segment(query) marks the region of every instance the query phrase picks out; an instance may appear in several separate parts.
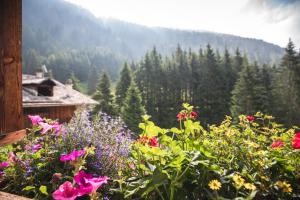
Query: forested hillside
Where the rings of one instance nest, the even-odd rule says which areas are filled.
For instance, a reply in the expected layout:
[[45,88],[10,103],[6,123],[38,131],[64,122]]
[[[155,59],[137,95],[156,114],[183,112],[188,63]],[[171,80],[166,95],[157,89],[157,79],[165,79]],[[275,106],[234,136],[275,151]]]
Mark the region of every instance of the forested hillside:
[[[262,65],[251,61],[237,50],[234,54],[230,54],[227,50],[221,55],[216,53],[209,45],[205,48],[197,52],[191,50],[187,51],[183,50],[180,46],[169,56],[164,58],[159,51],[155,48],[148,52],[144,56],[136,67],[130,69],[126,63],[120,75],[115,95],[115,107],[114,104],[114,99],[108,87],[99,88],[99,92],[108,99],[106,102],[111,102],[108,110],[106,105],[98,107],[98,111],[103,110],[112,115],[116,113],[122,117],[132,130],[135,130],[137,125],[141,118],[133,118],[141,115],[145,109],[147,114],[151,115],[153,120],[164,128],[177,123],[174,117],[179,111],[180,105],[186,102],[194,105],[194,109],[199,113],[199,117],[202,123],[206,125],[220,123],[226,116],[232,116],[236,121],[240,114],[253,115],[257,112],[269,114],[277,117],[277,120],[288,126],[294,124],[300,124],[300,118],[298,113],[300,112],[300,69],[300,53],[296,49],[291,39],[286,48],[285,53],[279,66],[273,66],[264,64]],[[133,93],[130,89],[135,83],[138,86]],[[99,83],[108,81],[103,79]],[[133,109],[124,109],[128,107]]]
[[236,36],[207,32],[201,32],[177,30],[164,28],[152,28],[120,21],[116,20],[96,18],[87,11],[62,0],[51,0],[47,1],[27,0],[23,2],[23,65],[25,73],[33,73],[44,62],[50,70],[51,68],[54,75],[58,80],[65,81],[74,72],[75,77],[86,83],[89,78],[89,74],[98,73],[102,70],[107,71],[113,80],[116,80],[120,68],[125,60],[130,62],[138,60],[150,49],[154,47],[164,56],[169,55],[176,50],[178,44],[180,44],[182,49],[186,49],[190,48],[194,51],[198,51],[200,47],[204,48],[209,43],[213,49],[218,50],[221,55],[226,47],[230,53],[234,53],[238,47],[242,55],[247,54],[250,61],[256,60],[260,63],[277,63],[283,54],[283,49],[278,46],[255,39],[244,38]]

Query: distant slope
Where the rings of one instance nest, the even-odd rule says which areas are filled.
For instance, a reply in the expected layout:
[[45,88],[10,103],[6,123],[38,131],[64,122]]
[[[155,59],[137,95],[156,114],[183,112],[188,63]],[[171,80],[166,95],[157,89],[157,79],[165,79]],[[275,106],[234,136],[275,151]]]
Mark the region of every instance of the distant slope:
[[179,43],[184,48],[191,48],[197,51],[200,47],[204,48],[209,42],[214,49],[218,49],[221,53],[226,46],[232,53],[238,46],[241,51],[247,53],[250,60],[256,60],[260,63],[273,63],[278,61],[283,54],[283,49],[276,45],[259,40],[239,37],[231,35],[208,32],[187,31],[164,28],[153,28],[115,20],[100,19],[95,17],[86,10],[78,7],[62,0],[49,0],[45,1],[37,0],[27,0],[23,2],[23,47],[25,52],[30,48],[35,49],[42,55],[47,55],[51,53],[73,49],[82,50],[95,48],[99,48],[107,50],[123,56],[128,59],[138,59],[145,54],[145,52],[155,46],[158,50],[164,54],[168,54],[174,50]]

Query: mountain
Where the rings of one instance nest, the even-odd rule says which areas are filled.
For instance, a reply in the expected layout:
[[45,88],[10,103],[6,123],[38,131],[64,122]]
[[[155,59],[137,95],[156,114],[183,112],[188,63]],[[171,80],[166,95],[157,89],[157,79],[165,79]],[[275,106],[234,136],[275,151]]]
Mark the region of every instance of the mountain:
[[[276,45],[259,40],[224,34],[200,31],[191,31],[154,27],[149,27],[121,21],[110,19],[97,18],[88,11],[70,3],[62,0],[49,0],[45,1],[35,0],[24,0],[23,5],[23,50],[25,71],[32,72],[32,70],[28,70],[30,60],[28,60],[33,53],[38,55],[40,62],[48,62],[50,56],[56,55],[56,57],[63,52],[73,52],[73,56],[79,55],[83,52],[90,56],[88,52],[105,52],[104,59],[111,59],[111,54],[118,61],[102,63],[108,69],[112,63],[115,65],[121,65],[122,61],[126,60],[131,61],[136,61],[141,58],[144,54],[154,46],[164,55],[167,55],[174,51],[178,44],[185,49],[199,50],[200,48],[204,48],[209,43],[213,48],[223,52],[224,48],[228,48],[230,52],[234,52],[238,48],[247,55],[250,60],[255,60],[261,63],[277,63],[282,56],[284,52],[282,48]],[[100,71],[99,63],[92,63],[91,61],[86,64],[95,65]],[[115,66],[114,71],[118,72],[119,66]],[[65,72],[67,75],[70,70]],[[79,77],[81,80],[85,77]]]

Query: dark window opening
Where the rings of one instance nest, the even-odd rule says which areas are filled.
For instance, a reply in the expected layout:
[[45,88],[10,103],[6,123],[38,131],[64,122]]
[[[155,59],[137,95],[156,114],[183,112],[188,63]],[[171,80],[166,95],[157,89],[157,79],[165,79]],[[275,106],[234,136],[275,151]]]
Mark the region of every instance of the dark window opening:
[[38,96],[53,96],[53,90],[51,86],[50,87],[48,86],[39,86],[38,89]]

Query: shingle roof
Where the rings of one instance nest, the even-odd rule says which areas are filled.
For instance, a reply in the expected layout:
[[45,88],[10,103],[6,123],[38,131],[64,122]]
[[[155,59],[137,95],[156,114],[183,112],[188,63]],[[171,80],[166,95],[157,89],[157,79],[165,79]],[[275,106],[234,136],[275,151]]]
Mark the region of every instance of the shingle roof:
[[[33,75],[23,75],[22,78],[23,91],[22,89],[23,97],[23,107],[39,107],[60,106],[83,105],[94,105],[98,103],[86,95],[85,95],[73,89],[69,86],[63,84],[56,80],[47,78],[38,78]],[[52,82],[56,84],[53,87],[53,96],[38,96],[36,90],[27,86],[32,85],[38,85],[44,82],[49,80],[54,81]]]

